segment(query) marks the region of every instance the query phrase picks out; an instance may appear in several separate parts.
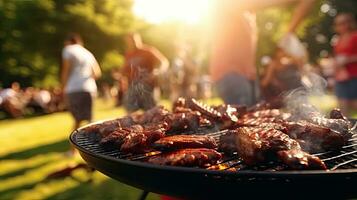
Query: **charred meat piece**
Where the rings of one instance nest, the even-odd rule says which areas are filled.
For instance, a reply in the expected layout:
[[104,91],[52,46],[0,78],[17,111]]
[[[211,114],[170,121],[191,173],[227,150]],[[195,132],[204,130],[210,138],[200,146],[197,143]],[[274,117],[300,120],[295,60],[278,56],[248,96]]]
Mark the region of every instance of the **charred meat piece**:
[[159,123],[163,121],[169,113],[169,111],[162,106],[155,106],[157,107],[152,108],[140,115],[136,115],[134,118],[136,123],[139,124],[155,123]]
[[326,170],[327,168],[323,161],[322,161],[317,157],[309,154],[303,151],[297,149],[293,149],[293,150],[280,151],[278,152],[278,156],[279,160],[280,160],[291,169],[298,170],[309,170],[307,169],[314,170]]
[[280,124],[284,122],[284,120],[272,117],[268,118],[242,118],[238,120],[237,125],[240,126],[258,126],[262,124],[271,123],[278,123]]
[[200,112],[203,116],[205,116],[210,119],[219,120],[223,119],[222,118],[222,114],[220,113],[212,107],[208,105],[198,101],[197,100],[192,98],[192,99],[187,100],[187,106],[192,110]]
[[[320,159],[316,157],[312,156],[307,153],[302,151],[300,146],[298,142],[292,139],[287,135],[280,131],[272,129],[251,128],[247,127],[243,127],[238,129],[237,130],[236,143],[237,147],[237,151],[247,165],[252,165],[272,160],[277,160],[282,162],[287,165],[291,169],[326,169],[326,167]],[[321,165],[315,164],[320,163]]]
[[330,119],[342,119],[347,121],[348,120],[346,116],[343,115],[340,109],[336,108],[334,108],[334,109],[330,111]]
[[190,166],[207,167],[211,165],[216,164],[219,159],[221,159],[222,155],[218,152],[212,149],[200,148],[190,148],[188,149],[183,149],[171,152],[165,153],[149,158],[148,162],[151,163],[160,165],[181,166]]
[[182,97],[179,97],[173,104],[172,109],[173,107],[173,111],[174,111],[178,108],[187,108],[187,106],[186,99]]
[[234,126],[238,122],[238,118],[239,114],[236,108],[230,105],[223,104],[219,106],[216,106],[214,109],[218,111],[222,116],[219,121],[221,122],[220,127],[220,129],[226,129]]
[[147,152],[151,150],[151,144],[156,141],[163,137],[165,137],[165,131],[166,127],[165,125],[159,126],[154,127],[156,126],[151,125],[150,127],[146,127],[146,129],[132,129],[130,133],[123,139],[123,143],[120,148],[121,152],[132,153],[140,153]]
[[263,162],[274,159],[277,151],[295,149],[300,149],[298,142],[292,139],[287,135],[278,130],[257,128],[242,127],[237,129],[236,144],[238,154],[240,155],[246,164],[251,165]]
[[145,129],[140,125],[134,125],[127,128],[118,128],[114,131],[105,136],[100,140],[100,144],[105,145],[112,145],[116,147],[120,148],[123,143],[125,142],[125,138],[130,134],[134,132],[141,132]]
[[228,154],[231,154],[237,151],[237,146],[236,142],[237,138],[237,131],[235,130],[230,130],[225,134],[220,136],[220,140],[218,148],[221,151]]
[[217,148],[217,144],[214,139],[213,137],[201,135],[172,135],[174,136],[169,136],[162,138],[154,143],[153,145],[156,149],[163,150],[172,150],[188,148],[207,148],[212,149]]
[[263,110],[260,110],[253,112],[248,113],[241,117],[244,118],[276,118],[284,120],[286,120],[292,115],[289,113],[285,113],[281,111],[278,109],[267,109]]
[[247,108],[248,112],[252,112],[260,110],[273,109],[279,109],[285,106],[284,103],[284,99],[282,97],[278,97],[273,99],[268,102],[267,101],[263,101],[259,103],[254,105],[254,106]]
[[180,131],[197,130],[198,127],[199,129],[200,123],[200,113],[196,112],[189,112],[185,113],[175,113],[167,115],[164,121],[168,124],[169,128],[168,131],[174,132],[175,131]]
[[286,128],[286,132],[291,138],[300,140],[299,142],[305,151],[312,152],[317,152],[325,150],[330,150],[337,149],[343,146],[347,141],[342,135],[337,132],[325,127],[314,124],[304,121],[300,121],[298,122],[288,122],[284,124]]
[[131,116],[125,116],[127,117],[119,118],[115,119],[103,122],[104,123],[97,124],[86,129],[86,131],[90,132],[94,132],[98,134],[100,137],[104,137],[108,135],[117,129],[125,127],[129,127],[133,125],[134,123],[134,122]]
[[285,125],[284,124],[286,123],[262,123],[256,126],[261,128],[268,129],[273,129],[281,131],[284,133],[288,132],[287,131],[287,129]]
[[323,126],[331,129],[341,134],[347,139],[349,139],[351,136],[349,129],[351,128],[351,124],[350,122],[343,119],[329,119],[324,117],[318,116],[312,116],[312,117],[308,119],[308,121],[317,125]]

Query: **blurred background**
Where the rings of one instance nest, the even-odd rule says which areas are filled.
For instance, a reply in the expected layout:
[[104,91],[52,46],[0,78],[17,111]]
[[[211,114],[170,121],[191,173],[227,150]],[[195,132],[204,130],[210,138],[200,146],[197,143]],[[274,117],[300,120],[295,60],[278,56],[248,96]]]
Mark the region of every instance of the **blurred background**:
[[[170,101],[182,95],[182,92],[172,93],[181,89],[177,82],[183,78],[179,75],[183,69],[179,69],[180,63],[177,59],[180,54],[180,50],[184,49],[195,66],[194,72],[190,71],[185,74],[197,74],[193,82],[181,91],[192,91],[195,95],[189,94],[210,103],[218,103],[222,102],[212,89],[212,84],[209,76],[210,30],[212,14],[215,10],[211,0],[0,0],[0,89],[12,88],[15,92],[21,93],[22,97],[14,100],[14,105],[0,107],[0,199],[135,199],[139,197],[140,191],[111,179],[98,172],[92,173],[84,167],[67,174],[66,172],[57,176],[50,176],[56,171],[65,168],[69,168],[83,162],[79,155],[69,156],[65,153],[69,148],[68,136],[72,130],[73,122],[62,99],[60,83],[61,63],[61,54],[64,39],[69,32],[81,33],[85,46],[96,58],[102,71],[102,77],[97,80],[98,92],[94,106],[94,121],[122,116],[127,113],[121,104],[122,85],[119,72],[125,63],[125,36],[129,33],[139,33],[146,44],[156,47],[170,62],[169,68],[159,80],[164,83],[171,79],[170,84],[159,84],[159,103],[170,107]],[[312,102],[316,104],[323,112],[337,106],[337,100],[333,93],[333,85],[328,60],[333,53],[332,46],[335,36],[332,26],[335,16],[342,11],[357,14],[357,0],[318,0],[310,13],[299,27],[296,34],[309,53],[308,64],[310,70],[327,79],[327,89],[324,96],[312,97]],[[261,10],[257,12],[258,42],[256,62],[259,73],[263,73],[265,66],[276,50],[275,45],[283,35],[289,23],[293,7],[288,5]],[[157,195],[151,193],[147,199],[160,199]]]

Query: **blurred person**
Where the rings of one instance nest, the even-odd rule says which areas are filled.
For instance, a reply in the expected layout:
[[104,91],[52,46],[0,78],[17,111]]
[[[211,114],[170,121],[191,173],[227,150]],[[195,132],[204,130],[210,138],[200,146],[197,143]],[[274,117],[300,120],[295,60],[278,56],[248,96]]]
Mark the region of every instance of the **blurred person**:
[[170,80],[171,92],[170,98],[173,102],[179,97],[197,97],[198,72],[198,68],[195,62],[190,55],[190,49],[186,46],[181,45],[177,47],[176,55],[171,63],[170,72]]
[[339,102],[339,104],[343,113],[349,116],[353,113],[357,111],[357,37],[356,20],[354,15],[350,13],[340,13],[335,17],[334,22],[334,27],[337,34],[338,34],[336,42],[334,46],[335,66],[336,66],[335,73],[335,78],[336,82],[335,87],[335,92]]
[[111,71],[111,75],[114,80],[115,80],[114,85],[114,86],[111,91],[112,95],[115,96],[115,106],[118,107],[122,105],[124,100],[124,97],[128,89],[128,85],[127,80],[118,69],[114,69]]
[[68,108],[75,121],[73,129],[77,129],[83,121],[91,122],[92,118],[92,113],[93,97],[97,92],[97,88],[95,80],[101,76],[101,70],[93,54],[83,47],[83,43],[79,34],[73,33],[67,36],[64,42],[64,48],[62,52],[62,62],[61,81],[63,90],[68,104]]
[[143,43],[140,35],[136,33],[127,35],[125,39],[126,41],[127,47],[125,55],[125,62],[123,68],[123,75],[127,78],[128,82],[128,90],[125,95],[125,101],[124,103],[126,108],[129,112],[133,112],[139,109],[148,110],[156,105],[156,101],[154,97],[154,90],[157,86],[157,76],[160,71],[167,68],[169,64],[167,58],[158,50],[154,47],[144,44]]
[[26,104],[26,102],[24,98],[22,98],[22,93],[19,82],[13,82],[9,88],[6,88],[0,91],[1,106],[4,111],[14,118],[19,118],[23,116],[24,112],[24,108]]
[[293,14],[292,19],[288,28],[288,33],[293,33],[306,14],[309,12],[313,5],[314,0],[248,0],[217,0],[216,11],[213,28],[212,49],[210,61],[210,70],[212,78],[216,86],[218,93],[226,103],[233,104],[242,104],[251,105],[255,103],[258,91],[256,81],[256,70],[255,61],[257,41],[257,35],[256,18],[255,13],[257,10],[273,6],[296,2],[298,3]]
[[261,81],[262,94],[265,100],[269,101],[275,99],[276,97],[284,92],[292,90],[298,88],[302,86],[301,79],[302,81],[302,77],[301,68],[303,67],[293,60],[284,50],[278,47],[275,52],[273,59],[267,65],[266,72],[265,72]]

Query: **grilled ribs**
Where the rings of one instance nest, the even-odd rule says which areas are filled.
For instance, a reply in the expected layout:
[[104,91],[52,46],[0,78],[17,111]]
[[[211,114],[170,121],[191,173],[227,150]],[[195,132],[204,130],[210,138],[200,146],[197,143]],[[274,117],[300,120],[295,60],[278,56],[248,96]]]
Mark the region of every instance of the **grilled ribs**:
[[190,148],[186,149],[183,149],[171,152],[165,153],[149,158],[147,162],[160,165],[183,166],[190,166],[207,167],[211,165],[216,164],[217,162],[222,156],[220,153],[212,149],[202,148]]
[[[235,135],[237,151],[247,165],[254,165],[259,163],[263,163],[272,160],[278,160],[282,162],[287,165],[291,169],[315,169],[316,165],[310,166],[308,161],[306,165],[305,160],[311,156],[307,153],[302,151],[300,146],[298,142],[292,139],[287,135],[280,131],[272,129],[268,129],[245,127],[236,129]],[[315,162],[319,162],[321,167],[320,169],[326,169],[326,167],[322,161],[316,158]],[[288,158],[293,157],[296,161],[292,163]]]
[[291,169],[300,170],[316,170],[327,169],[326,165],[317,157],[309,154],[305,152],[298,149],[294,149],[290,150],[282,151],[277,152],[279,159],[286,165]]
[[108,145],[113,146],[120,148],[121,151],[131,153],[140,153],[145,152],[151,149],[150,145],[157,140],[165,136],[165,130],[168,128],[166,123],[161,124],[148,124],[143,126],[141,125],[134,125],[130,127],[126,128],[121,128],[117,129],[101,139],[100,143],[104,145]]
[[172,150],[188,148],[207,148],[212,149],[217,148],[217,144],[214,139],[213,137],[201,135],[172,135],[174,136],[169,136],[162,138],[158,140],[153,144],[154,148],[161,150]]

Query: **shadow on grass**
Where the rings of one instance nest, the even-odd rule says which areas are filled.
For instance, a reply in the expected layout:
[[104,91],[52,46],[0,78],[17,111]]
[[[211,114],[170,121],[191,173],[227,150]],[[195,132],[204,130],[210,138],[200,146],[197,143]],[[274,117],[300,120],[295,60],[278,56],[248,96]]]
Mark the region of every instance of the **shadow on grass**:
[[26,184],[16,187],[10,188],[6,190],[0,191],[0,198],[3,199],[14,199],[15,196],[21,191],[28,190],[34,188],[40,181],[36,182]]
[[47,198],[47,200],[53,200],[74,199],[88,200],[107,199],[120,199],[135,200],[139,198],[141,191],[137,189],[127,186],[118,182],[114,180],[106,180],[99,184],[87,183],[82,183],[75,187],[67,190],[64,192],[58,193],[54,195]]
[[69,141],[65,139],[60,141],[49,144],[44,145],[35,147],[30,149],[28,149],[21,151],[8,154],[1,157],[0,156],[0,160],[10,159],[14,159],[18,160],[27,159],[37,155],[45,153],[58,152],[64,152],[69,149],[70,145],[69,146]]
[[0,176],[0,180],[10,178],[21,175],[23,175],[28,171],[38,168],[39,168],[49,163],[51,161],[46,161],[48,162],[43,162],[38,164],[34,166],[22,168],[18,170],[14,171],[1,175]]

